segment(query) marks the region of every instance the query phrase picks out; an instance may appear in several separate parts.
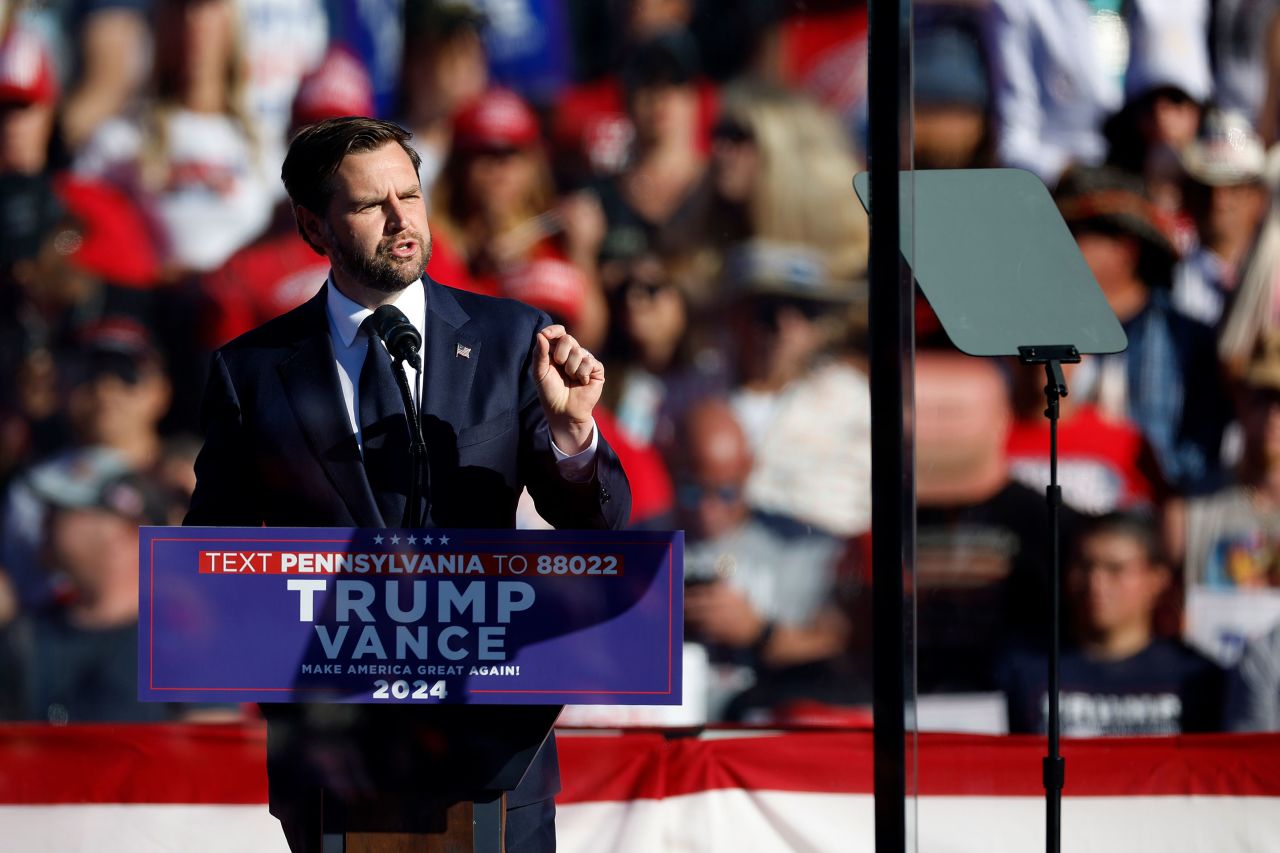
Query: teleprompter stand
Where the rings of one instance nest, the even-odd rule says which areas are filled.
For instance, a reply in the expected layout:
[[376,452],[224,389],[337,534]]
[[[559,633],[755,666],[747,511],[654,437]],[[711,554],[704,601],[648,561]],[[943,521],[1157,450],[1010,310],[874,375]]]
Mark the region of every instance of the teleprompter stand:
[[[1050,425],[1050,482],[1045,493],[1051,522],[1050,624],[1048,678],[1048,753],[1042,768],[1046,799],[1046,851],[1057,853],[1061,847],[1061,797],[1065,782],[1065,767],[1060,751],[1059,684],[1061,608],[1060,593],[1061,551],[1059,524],[1061,493],[1057,480],[1057,431],[1060,399],[1068,393],[1061,365],[1080,361],[1080,354],[1111,354],[1127,348],[1124,332],[1102,294],[1046,188],[1031,172],[1013,169],[917,171],[901,183],[904,210],[915,210],[914,221],[902,221],[901,245],[913,248],[907,260],[919,285],[955,346],[970,356],[1017,357],[1022,363],[1045,366],[1047,414]],[[870,210],[869,174],[861,172],[853,182],[864,207]]]
[[1065,781],[1065,763],[1060,753],[1060,692],[1059,669],[1060,660],[1061,576],[1060,512],[1062,502],[1061,491],[1057,478],[1057,436],[1060,398],[1069,394],[1061,364],[1080,362],[1080,354],[1073,345],[1023,346],[1019,348],[1019,359],[1025,365],[1044,365],[1046,380],[1044,390],[1047,406],[1045,412],[1050,428],[1050,481],[1046,490],[1046,499],[1050,515],[1051,531],[1051,571],[1049,613],[1051,627],[1048,672],[1048,754],[1043,763],[1043,782],[1046,793],[1046,849],[1052,853],[1060,850],[1061,830],[1061,796]]

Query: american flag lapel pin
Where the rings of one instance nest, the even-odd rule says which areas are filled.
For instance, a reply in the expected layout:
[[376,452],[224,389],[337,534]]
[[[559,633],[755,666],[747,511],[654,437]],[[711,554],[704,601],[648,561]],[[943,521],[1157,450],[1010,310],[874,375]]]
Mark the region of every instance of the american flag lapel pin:
[[465,358],[470,358],[471,352],[471,348],[460,343],[458,343],[456,347],[456,357]]

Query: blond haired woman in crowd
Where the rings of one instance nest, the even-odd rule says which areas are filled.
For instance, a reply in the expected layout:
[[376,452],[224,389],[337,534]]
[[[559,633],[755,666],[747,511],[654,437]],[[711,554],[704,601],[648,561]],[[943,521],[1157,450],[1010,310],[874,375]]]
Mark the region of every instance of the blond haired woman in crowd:
[[234,0],[159,0],[155,11],[156,51],[153,93],[134,117],[111,120],[97,130],[73,165],[79,174],[104,179],[123,188],[146,214],[155,231],[169,275],[212,270],[261,233],[269,222],[275,178],[265,175],[254,129],[244,109],[245,67]]
[[868,247],[867,219],[852,193],[851,177],[862,168],[848,135],[833,113],[801,94],[774,87],[748,85],[725,90],[720,119],[713,132],[712,177],[715,194],[723,205],[740,205],[748,233],[737,235],[783,243],[808,245],[823,254],[832,275],[848,279],[865,271]]

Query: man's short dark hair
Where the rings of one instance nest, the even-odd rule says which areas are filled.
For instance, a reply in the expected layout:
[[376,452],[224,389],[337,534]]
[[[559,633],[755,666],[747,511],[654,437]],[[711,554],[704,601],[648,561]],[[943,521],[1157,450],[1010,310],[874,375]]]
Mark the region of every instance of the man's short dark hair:
[[1084,540],[1103,535],[1113,535],[1126,538],[1136,543],[1143,551],[1147,562],[1154,566],[1170,567],[1171,563],[1167,557],[1154,519],[1148,514],[1135,510],[1125,511],[1113,511],[1102,515],[1086,517],[1076,528],[1073,546],[1073,556],[1078,557]]
[[392,122],[360,116],[345,116],[326,120],[301,128],[293,137],[283,164],[281,176],[287,192],[295,208],[303,207],[321,216],[325,214],[334,191],[333,177],[347,154],[370,152],[390,142],[397,142],[408,156],[416,171],[420,168],[421,157],[408,142],[411,134]]

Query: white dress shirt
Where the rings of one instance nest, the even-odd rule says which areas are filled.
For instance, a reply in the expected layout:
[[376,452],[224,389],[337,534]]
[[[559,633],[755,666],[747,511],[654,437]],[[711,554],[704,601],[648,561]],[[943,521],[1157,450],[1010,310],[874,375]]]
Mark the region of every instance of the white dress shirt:
[[[367,353],[370,338],[360,331],[362,322],[374,311],[353,301],[339,291],[330,275],[327,283],[326,306],[335,357],[336,370],[349,422],[358,444],[363,445],[359,421],[359,378]],[[565,454],[551,441],[559,472],[567,481],[582,482],[590,479],[598,443],[598,430],[593,423],[592,437],[587,449],[573,455]],[[391,304],[401,310],[425,341],[425,287],[419,282],[397,294]],[[415,369],[405,361],[404,366],[416,404],[420,407],[422,402],[417,399],[418,377]]]

